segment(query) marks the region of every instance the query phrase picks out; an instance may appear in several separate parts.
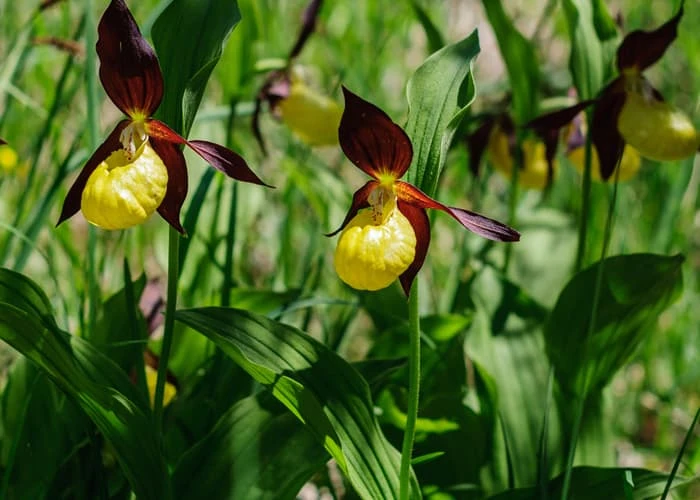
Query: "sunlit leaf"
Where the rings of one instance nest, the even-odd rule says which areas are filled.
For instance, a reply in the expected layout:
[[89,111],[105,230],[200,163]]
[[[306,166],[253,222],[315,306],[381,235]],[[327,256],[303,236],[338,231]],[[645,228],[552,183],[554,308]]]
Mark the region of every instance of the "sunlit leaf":
[[120,368],[83,339],[61,332],[49,313],[48,300],[38,286],[20,274],[0,268],[0,337],[37,365],[70,397],[79,405],[110,443],[123,470],[136,494],[143,499],[161,499],[170,497],[170,483],[165,463],[152,430],[151,420],[144,410],[148,404]]
[[[556,377],[564,391],[582,394],[602,389],[631,356],[648,333],[653,329],[661,312],[678,298],[683,288],[681,269],[683,256],[670,257],[650,254],[631,254],[611,257],[588,268],[573,277],[561,293],[544,329],[548,355],[555,368]],[[594,324],[590,327],[596,283],[601,264],[603,269],[599,301]]]
[[[363,498],[392,498],[398,496],[399,454],[385,439],[374,416],[367,382],[344,360],[321,344],[295,328],[241,310],[221,308],[202,308],[180,311],[176,315],[177,319],[204,334],[264,386],[310,429],[347,475],[355,488]],[[418,495],[417,484],[413,480],[414,495]]]
[[409,116],[405,129],[413,144],[413,161],[408,173],[408,180],[429,195],[433,195],[437,187],[438,178],[446,160],[447,152],[455,133],[475,95],[475,87],[471,70],[473,60],[480,51],[478,34],[475,30],[470,36],[456,43],[447,46],[432,55],[420,66],[409,80],[406,91],[409,107]]
[[209,78],[223,51],[223,46],[232,30],[240,20],[240,13],[236,1],[198,0],[173,0],[158,17],[152,28],[152,37],[159,59],[165,83],[165,92],[163,101],[156,115],[177,132],[187,137],[200,103]]

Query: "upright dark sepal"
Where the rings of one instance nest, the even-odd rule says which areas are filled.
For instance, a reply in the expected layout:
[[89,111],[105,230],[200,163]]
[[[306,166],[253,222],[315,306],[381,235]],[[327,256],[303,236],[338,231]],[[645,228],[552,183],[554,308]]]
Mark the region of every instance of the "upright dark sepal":
[[106,93],[118,108],[127,115],[141,114],[145,117],[151,116],[159,106],[163,93],[163,79],[157,58],[153,50],[143,37],[134,19],[123,0],[112,0],[99,22],[98,31],[99,36],[96,47],[100,63],[99,76]]
[[683,14],[683,3],[682,1],[679,10],[671,19],[655,30],[651,31],[636,30],[628,34],[623,40],[617,51],[617,67],[620,72],[628,68],[636,68],[641,72],[659,60],[677,36],[678,25]]
[[343,91],[345,99],[345,107],[339,127],[339,142],[345,154],[356,166],[369,175],[376,178],[383,174],[389,174],[396,179],[401,177],[408,169],[412,160],[413,152],[410,140],[402,128],[392,121],[387,114],[377,107],[356,95],[343,86]]

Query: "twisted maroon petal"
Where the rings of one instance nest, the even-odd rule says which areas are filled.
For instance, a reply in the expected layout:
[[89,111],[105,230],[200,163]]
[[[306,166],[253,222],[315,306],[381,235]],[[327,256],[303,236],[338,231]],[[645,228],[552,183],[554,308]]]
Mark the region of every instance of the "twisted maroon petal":
[[508,242],[519,241],[520,235],[517,231],[500,222],[471,211],[453,207],[449,207],[431,198],[417,188],[407,182],[397,181],[396,186],[397,196],[399,200],[414,206],[425,209],[429,208],[441,210],[449,214],[467,229],[483,237],[491,240]]
[[412,160],[413,154],[411,142],[404,130],[392,121],[387,114],[377,107],[359,97],[343,86],[343,91],[345,99],[345,107],[339,127],[339,141],[342,149],[349,160],[366,173],[376,179],[381,175],[389,174],[396,179],[404,175]]
[[101,144],[89,159],[74,182],[66,196],[58,222],[57,226],[74,215],[80,210],[82,193],[90,176],[101,162],[108,158],[110,154],[118,150],[122,147],[120,140],[120,135],[122,131],[130,122],[129,120],[122,120],[109,135],[105,141]]
[[163,79],[157,58],[153,50],[143,37],[134,19],[123,0],[112,0],[99,22],[98,29],[99,36],[96,47],[100,63],[99,76],[106,93],[118,108],[127,115],[134,117],[135,113],[150,117],[159,106],[163,93]]
[[187,233],[180,222],[180,213],[186,197],[188,189],[188,178],[185,159],[181,149],[177,144],[161,139],[151,138],[150,143],[154,150],[158,155],[167,169],[168,173],[168,182],[165,196],[161,204],[157,209],[159,213],[171,226],[184,235]]
[[349,222],[355,217],[360,209],[369,207],[368,196],[380,184],[376,181],[370,180],[354,193],[351,206],[344,220],[338,229],[330,233],[326,234],[326,236],[330,237],[335,235],[344,229]]
[[430,222],[425,210],[405,202],[399,200],[397,204],[399,210],[408,220],[413,228],[416,238],[416,246],[414,259],[406,271],[398,278],[407,297],[410,293],[412,284],[417,274],[422,267],[426,257],[430,242],[431,237],[430,232]]
[[609,91],[603,93],[594,110],[591,125],[591,139],[598,153],[601,179],[607,180],[613,173],[622,156],[625,143],[617,127],[618,118],[624,105],[626,94],[622,92],[613,91],[611,86]]

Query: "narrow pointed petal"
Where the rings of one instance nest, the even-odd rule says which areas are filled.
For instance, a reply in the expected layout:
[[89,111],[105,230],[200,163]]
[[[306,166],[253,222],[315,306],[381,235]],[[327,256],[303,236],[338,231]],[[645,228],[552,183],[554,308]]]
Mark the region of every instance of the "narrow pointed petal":
[[99,22],[98,31],[99,37],[96,47],[100,63],[99,76],[106,93],[118,108],[127,115],[140,114],[147,117],[152,115],[160,104],[163,93],[163,79],[157,58],[153,50],[143,37],[134,19],[123,0],[112,0]]
[[621,92],[614,92],[604,92],[594,110],[591,125],[591,139],[597,151],[600,169],[600,175],[603,180],[610,178],[621,159],[625,143],[618,129],[618,118],[625,101],[625,94]]
[[481,160],[488,143],[490,135],[496,123],[495,119],[493,117],[489,117],[471,134],[466,139],[467,145],[469,152],[469,169],[475,177],[479,177]]
[[357,214],[360,209],[369,207],[368,197],[372,190],[379,186],[378,182],[372,180],[368,182],[354,193],[351,206],[343,222],[339,228],[331,233],[327,233],[326,236],[331,237],[342,231],[345,227]]
[[542,131],[553,130],[559,129],[570,122],[583,110],[592,104],[596,102],[596,100],[584,100],[575,105],[552,112],[544,114],[532,120],[525,125],[525,127],[530,128],[539,133]]
[[227,148],[218,144],[202,140],[196,140],[188,141],[171,129],[165,124],[158,120],[149,120],[147,124],[147,131],[149,135],[154,138],[176,144],[182,144],[188,146],[213,167],[230,177],[242,181],[272,187],[261,180],[248,166],[246,162],[241,156]]
[[678,25],[683,14],[683,1],[677,14],[668,21],[655,30],[651,31],[636,30],[628,34],[623,40],[617,51],[617,67],[620,72],[628,68],[635,68],[641,72],[659,60],[677,36]]
[[519,241],[520,235],[517,231],[500,222],[471,211],[453,207],[449,207],[431,198],[417,188],[407,182],[397,181],[396,186],[397,196],[399,200],[417,207],[425,209],[429,208],[441,210],[449,214],[467,229],[483,237],[491,240],[508,242]]
[[397,205],[399,210],[410,222],[415,234],[416,242],[415,256],[413,261],[409,267],[404,273],[400,275],[399,279],[406,296],[409,296],[412,284],[417,274],[422,267],[425,260],[430,242],[430,222],[425,210],[399,200]]
[[314,31],[316,26],[316,22],[323,0],[312,0],[311,1],[304,11],[302,18],[302,23],[301,28],[294,46],[291,51],[287,59],[290,60],[297,56],[301,51],[308,39]]
[[263,156],[268,156],[267,150],[263,136],[260,127],[260,115],[262,111],[262,99],[261,95],[258,95],[255,100],[255,105],[253,115],[252,114],[251,126],[253,134],[262,152]]
[[188,186],[188,179],[185,159],[181,149],[176,144],[164,140],[151,138],[150,143],[153,148],[167,168],[168,172],[168,182],[165,197],[158,208],[158,212],[171,226],[184,235],[187,233],[180,222],[180,212],[187,194]]
[[120,140],[120,135],[123,129],[130,123],[129,120],[123,120],[114,129],[88,160],[70,189],[64,201],[61,213],[58,221],[57,226],[74,215],[80,210],[82,193],[90,176],[95,170],[101,162],[105,160],[110,154],[122,147]]
[[272,187],[261,180],[250,168],[246,162],[241,156],[227,148],[218,144],[202,140],[192,140],[187,142],[188,146],[213,167],[230,177],[237,180],[265,186]]
[[343,86],[343,91],[345,99],[345,107],[339,127],[339,140],[344,153],[352,163],[369,175],[375,178],[382,174],[390,174],[396,179],[400,178],[409,167],[413,156],[412,146],[410,140],[404,130],[392,121],[387,114],[377,107],[359,97]]

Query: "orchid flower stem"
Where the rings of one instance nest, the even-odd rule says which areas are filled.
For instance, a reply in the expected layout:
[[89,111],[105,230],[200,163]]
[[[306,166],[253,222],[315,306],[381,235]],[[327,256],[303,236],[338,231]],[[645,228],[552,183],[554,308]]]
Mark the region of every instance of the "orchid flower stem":
[[419,303],[418,278],[416,278],[412,285],[409,298],[409,373],[408,399],[406,421],[402,449],[400,471],[400,500],[408,500],[410,493],[410,469],[412,451],[414,442],[419,399],[420,381],[420,363],[421,359]]
[[[591,183],[592,155],[592,145],[589,134],[586,138],[584,153],[584,172],[582,184],[582,196],[578,240],[578,244],[574,269],[574,273],[578,273],[583,268],[586,252],[587,236],[589,225],[590,206],[592,181]],[[588,130],[590,130],[591,124],[589,119]]]
[[[225,241],[226,250],[223,271],[223,280],[221,294],[221,305],[225,307],[230,306],[231,288],[236,285],[233,277],[234,255],[234,249],[236,234],[236,224],[238,208],[238,183],[234,181],[231,185],[230,201],[228,219],[228,228]],[[230,100],[230,115],[227,124],[227,147],[233,147],[233,136],[235,121],[235,112],[238,102],[236,98]]]
[[[620,170],[618,165],[615,172],[614,185],[606,221],[601,257],[598,265],[591,312],[586,338],[589,342],[594,331],[598,313],[606,258],[611,237],[618,190],[618,175]],[[575,413],[568,453],[562,489],[561,500],[567,500],[569,492],[577,442],[580,431],[589,389],[589,375],[588,370],[591,364],[586,364],[587,369],[584,373],[582,391],[576,401]],[[583,357],[587,360],[587,342],[584,347]]]
[[168,279],[166,305],[162,346],[158,365],[157,378],[154,400],[154,420],[156,435],[159,439],[162,433],[163,421],[163,401],[167,370],[170,353],[172,345],[174,326],[174,314],[176,310],[177,294],[177,287],[179,271],[179,254],[180,234],[169,225],[168,275]]
[[[524,160],[522,152],[522,138],[519,134],[516,139],[516,147],[513,156],[513,162],[511,179],[510,184],[508,212],[508,217],[507,222],[510,227],[516,227],[517,207],[519,196],[519,176]],[[505,251],[503,267],[503,275],[507,276],[508,269],[510,264],[514,245],[505,245]]]

